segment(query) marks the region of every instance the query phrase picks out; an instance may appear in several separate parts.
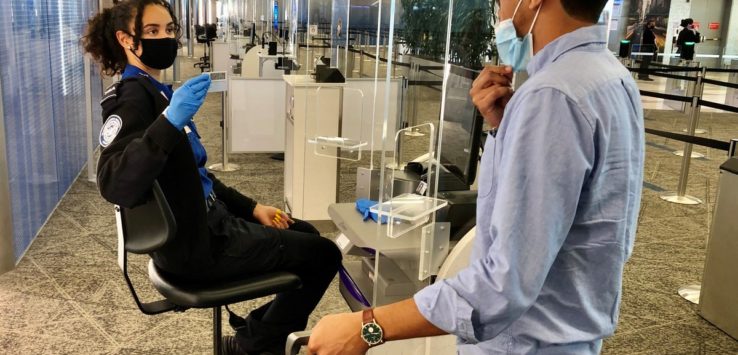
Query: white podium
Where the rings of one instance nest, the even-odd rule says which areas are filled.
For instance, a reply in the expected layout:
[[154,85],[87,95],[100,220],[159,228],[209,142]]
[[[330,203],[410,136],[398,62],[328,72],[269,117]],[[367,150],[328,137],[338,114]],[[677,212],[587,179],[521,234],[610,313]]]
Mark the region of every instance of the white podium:
[[309,75],[284,75],[286,86],[285,105],[286,109],[284,179],[284,197],[285,207],[294,217],[305,220],[329,220],[328,209],[329,205],[336,202],[337,195],[338,167],[337,159],[315,154],[315,144],[307,142],[317,134],[327,136],[338,136],[342,106],[343,84],[325,83],[316,83]]

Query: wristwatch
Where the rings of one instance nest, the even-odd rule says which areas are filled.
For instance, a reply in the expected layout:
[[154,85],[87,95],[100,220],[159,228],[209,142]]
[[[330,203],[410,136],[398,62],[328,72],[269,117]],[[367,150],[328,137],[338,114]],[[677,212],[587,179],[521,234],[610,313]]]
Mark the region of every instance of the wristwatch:
[[383,334],[383,330],[374,318],[373,308],[363,310],[362,319],[361,338],[371,347],[383,343],[384,339]]

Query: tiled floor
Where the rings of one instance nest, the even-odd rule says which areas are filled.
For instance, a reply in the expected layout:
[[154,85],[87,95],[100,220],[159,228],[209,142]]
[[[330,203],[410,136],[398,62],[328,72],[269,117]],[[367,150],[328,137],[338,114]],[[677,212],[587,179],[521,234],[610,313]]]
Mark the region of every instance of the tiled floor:
[[[112,206],[100,198],[94,184],[80,178],[72,186],[15,270],[0,276],[0,354],[206,354],[211,352],[211,313],[207,310],[191,310],[181,314],[146,316],[139,312],[131,299],[116,263],[116,239]],[[645,190],[635,251],[625,270],[623,299],[619,327],[615,335],[605,341],[603,354],[738,354],[738,342],[700,318],[697,307],[680,298],[675,291],[681,285],[700,282],[704,259],[705,245],[717,187],[718,166],[724,159],[723,152],[697,147],[708,159],[694,159],[687,192],[708,202],[697,206],[680,206],[662,201],[658,196],[665,190],[675,190],[681,160],[670,152],[683,146],[676,142],[648,135]],[[231,156],[232,161],[243,166],[239,172],[218,174],[223,181],[264,203],[278,205],[281,199],[282,163],[271,159],[265,154],[241,154]],[[211,162],[217,162],[220,156],[219,97],[210,97],[197,119]],[[708,112],[702,115],[701,124],[708,132],[705,136],[723,140],[738,137],[738,115]],[[646,126],[677,132],[686,126],[686,116],[654,106],[645,98],[647,109]],[[323,315],[348,310],[334,283],[311,318],[310,326]],[[145,276],[145,256],[132,259],[134,281],[145,300],[156,297]],[[236,309],[244,313],[267,301],[262,299],[238,305]],[[643,84],[649,90],[663,90],[663,81]]]

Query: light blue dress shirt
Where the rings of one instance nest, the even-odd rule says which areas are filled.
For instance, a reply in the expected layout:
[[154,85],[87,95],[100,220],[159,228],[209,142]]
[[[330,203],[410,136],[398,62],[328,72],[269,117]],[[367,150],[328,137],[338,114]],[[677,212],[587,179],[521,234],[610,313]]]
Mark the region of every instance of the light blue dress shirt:
[[478,195],[476,240],[469,266],[454,277],[434,284],[418,292],[414,298],[422,314],[434,325],[459,337],[459,353],[467,354],[598,354],[604,339],[613,333],[617,322],[624,264],[632,252],[642,189],[644,150],[643,112],[638,88],[629,73],[605,47],[605,28],[592,25],[561,36],[537,53],[527,67],[530,78],[514,95],[507,107],[496,137],[488,137],[482,159]]

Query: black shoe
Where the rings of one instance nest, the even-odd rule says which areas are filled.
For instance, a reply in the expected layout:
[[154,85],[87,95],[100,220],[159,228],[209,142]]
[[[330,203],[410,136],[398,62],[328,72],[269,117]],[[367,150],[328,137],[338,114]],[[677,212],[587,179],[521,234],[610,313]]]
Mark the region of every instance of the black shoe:
[[223,336],[221,339],[221,353],[225,355],[248,355],[248,353],[241,348],[234,336]]

